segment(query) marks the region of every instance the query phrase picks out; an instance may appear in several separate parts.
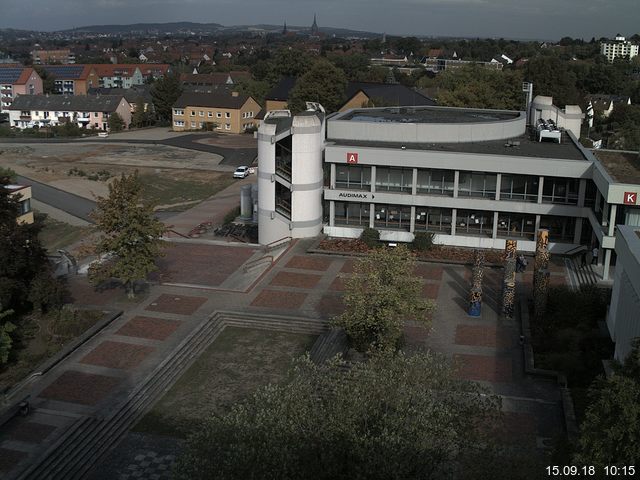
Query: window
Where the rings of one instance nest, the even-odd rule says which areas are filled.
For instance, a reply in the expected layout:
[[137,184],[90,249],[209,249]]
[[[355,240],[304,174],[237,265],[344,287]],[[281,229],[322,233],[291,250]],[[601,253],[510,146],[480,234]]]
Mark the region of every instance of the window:
[[19,202],[20,210],[20,215],[28,214],[31,210],[30,199],[26,199]]
[[409,231],[411,220],[411,206],[385,205],[376,205],[374,213],[374,226],[377,228],[383,228]]
[[504,238],[521,237],[529,240],[533,240],[535,236],[535,215],[529,215],[517,213],[506,213],[500,212],[498,217],[497,234],[498,238]]
[[545,177],[543,184],[543,203],[555,203],[577,205],[578,201],[578,192],[579,180],[570,178],[549,177]]
[[229,118],[231,117],[230,112],[225,112],[225,118]]
[[184,115],[184,110],[180,109],[175,109],[174,112],[175,115],[180,116]]
[[478,172],[465,172],[461,171],[459,174],[459,182],[458,195],[461,196],[477,197],[482,198],[495,198],[496,192],[496,187],[497,175]]
[[231,125],[227,123],[226,125],[225,123],[225,130],[230,130],[231,126]]
[[221,112],[216,112],[216,118],[220,118],[222,117]]
[[99,112],[94,112],[94,118],[97,118],[99,116]]
[[424,193],[432,195],[442,195],[453,196],[454,184],[454,171],[449,170],[427,169],[418,169],[417,182],[417,193]]
[[210,119],[211,118],[213,117],[213,112],[209,111],[208,110],[207,115]]
[[365,166],[340,165],[336,165],[336,180],[335,184],[336,188],[346,189],[371,190],[371,167]]
[[180,127],[184,127],[184,121],[180,120],[176,120],[174,123],[174,125]]
[[199,115],[200,117],[204,117],[204,111],[199,111]]
[[411,193],[412,189],[413,175],[413,169],[409,168],[381,167],[376,167],[376,190],[385,191],[397,191]]
[[451,232],[452,209],[419,207],[416,207],[415,227],[415,231],[428,231],[441,232],[447,234]]
[[483,211],[475,211],[459,209],[457,210],[456,227],[456,235],[472,235],[493,237],[493,212]]
[[204,122],[199,122],[199,128],[202,129],[204,128]]
[[196,128],[196,122],[191,122],[190,124],[191,128]]
[[501,182],[501,200],[510,200],[532,202],[537,202],[538,198],[538,193],[539,177],[535,176],[515,175],[502,175]]
[[370,211],[370,206],[368,203],[346,202],[335,202],[335,216],[334,220],[336,225],[350,225],[367,226],[369,225]]
[[540,228],[544,228],[549,230],[549,241],[553,242],[568,243],[573,243],[575,231],[575,225],[576,221],[575,217],[559,216],[541,216],[540,224]]
[[191,111],[190,114],[190,116],[195,116],[195,111]]

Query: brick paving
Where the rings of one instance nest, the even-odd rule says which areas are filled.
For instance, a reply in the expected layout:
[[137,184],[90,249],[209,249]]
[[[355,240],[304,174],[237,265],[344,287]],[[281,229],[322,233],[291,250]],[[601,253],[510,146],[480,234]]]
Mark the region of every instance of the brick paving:
[[162,294],[149,304],[146,308],[146,310],[172,314],[187,315],[191,315],[203,305],[207,301],[207,297],[200,297],[186,296],[167,294]]
[[108,376],[86,373],[72,370],[68,370],[61,375],[51,384],[40,393],[39,397],[60,401],[88,405],[95,405],[111,393],[121,380],[118,378]]
[[414,271],[415,275],[419,276],[425,279],[434,280],[442,280],[443,272],[443,267],[439,266],[435,266],[424,264],[416,264]]
[[340,272],[345,273],[354,273],[355,265],[355,260],[351,259],[347,259],[344,263],[340,271]]
[[159,279],[163,282],[184,283],[216,287],[221,285],[224,281],[244,264],[257,250],[245,247],[213,245],[185,244],[172,244],[172,247],[165,250],[165,256],[158,261],[159,269]]
[[86,276],[70,276],[67,280],[67,288],[70,296],[69,301],[77,304],[103,306],[109,305],[126,298],[126,293],[124,289],[121,285],[115,283],[110,285],[106,284],[97,288],[90,284]]
[[116,333],[118,335],[164,341],[179,327],[182,322],[175,320],[171,320],[142,316],[136,316],[129,321],[119,329]]
[[276,290],[265,289],[251,302],[251,306],[256,307],[263,307],[290,310],[295,310],[300,308],[307,296],[307,293],[295,292],[288,292]]
[[422,290],[424,295],[429,299],[437,299],[440,287],[440,283],[425,283]]
[[511,357],[501,357],[481,355],[458,354],[454,354],[454,359],[459,367],[458,377],[468,380],[493,382],[502,383],[513,382],[512,365],[512,361]]
[[101,366],[109,368],[120,369],[130,369],[137,366],[150,354],[155,350],[153,347],[110,341],[105,341],[99,345],[82,359],[81,363]]
[[316,307],[316,311],[325,318],[330,318],[337,315],[341,314],[344,310],[344,304],[342,296],[337,295],[333,294],[327,294],[322,296]]
[[333,260],[329,258],[314,257],[297,255],[292,258],[285,266],[287,268],[322,271],[326,271],[329,267]]
[[314,288],[322,277],[319,275],[306,274],[281,271],[272,279],[270,285],[274,286],[284,286],[305,289],[310,289]]
[[30,443],[39,443],[46,439],[56,428],[55,426],[33,422],[23,421],[21,422],[13,422],[7,425],[3,426],[3,435],[6,435],[14,440]]
[[339,292],[341,292],[345,290],[346,286],[345,284],[346,278],[342,276],[337,276],[332,282],[329,287],[329,290]]
[[455,339],[455,343],[459,345],[467,345],[500,348],[506,348],[512,346],[513,342],[512,336],[510,332],[504,328],[500,328],[495,325],[458,325],[456,329]]
[[25,452],[13,450],[5,448],[0,448],[0,472],[7,472],[11,471],[14,466],[25,458],[29,455]]

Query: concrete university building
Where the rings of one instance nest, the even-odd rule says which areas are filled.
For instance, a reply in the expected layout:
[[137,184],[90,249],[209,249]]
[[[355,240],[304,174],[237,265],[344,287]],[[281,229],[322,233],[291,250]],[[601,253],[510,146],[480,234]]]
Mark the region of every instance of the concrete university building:
[[318,104],[309,104],[309,110],[293,117],[288,111],[268,112],[258,131],[259,178],[258,183],[259,242],[264,245],[286,237],[298,238],[315,236],[322,232],[333,237],[357,238],[366,226],[378,229],[384,242],[411,242],[417,232],[434,232],[436,243],[455,246],[503,249],[507,238],[517,238],[519,250],[534,252],[537,229],[548,228],[552,253],[565,253],[582,246],[590,248],[597,246],[604,279],[610,278],[610,267],[615,261],[616,225],[640,225],[639,183],[628,183],[627,176],[616,174],[627,169],[600,161],[577,142],[584,115],[578,106],[554,107],[551,98],[538,96],[532,101],[528,120],[526,112],[426,106],[354,109],[327,116]]

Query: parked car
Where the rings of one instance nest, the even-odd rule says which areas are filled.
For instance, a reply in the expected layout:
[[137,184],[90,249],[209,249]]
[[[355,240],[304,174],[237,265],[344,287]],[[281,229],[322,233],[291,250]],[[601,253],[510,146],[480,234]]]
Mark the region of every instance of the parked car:
[[233,174],[233,178],[243,178],[247,177],[250,173],[250,170],[248,166],[240,166],[235,170]]
[[98,135],[99,138],[107,138],[108,136],[108,132],[99,132]]

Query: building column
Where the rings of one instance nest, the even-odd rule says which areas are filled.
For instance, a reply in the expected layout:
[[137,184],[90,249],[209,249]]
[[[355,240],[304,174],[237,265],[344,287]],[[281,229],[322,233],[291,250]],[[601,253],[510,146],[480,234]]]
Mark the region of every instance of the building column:
[[539,179],[539,183],[538,194],[537,203],[539,204],[543,203],[543,198],[544,180],[544,176],[540,176]]
[[334,202],[333,200],[329,202],[329,226],[331,227],[335,226],[335,200]]
[[371,202],[370,207],[369,228],[374,228],[375,212],[375,204]]
[[500,200],[501,188],[501,173],[498,173],[496,177],[496,191],[495,200]]
[[376,166],[371,166],[371,192],[374,193],[375,193],[376,189],[375,187],[376,183]]
[[608,236],[614,236],[615,230],[615,221],[617,213],[617,205],[613,203],[610,207],[609,223],[608,230]]
[[578,204],[576,204],[580,207],[584,207],[586,195],[586,184],[587,180],[585,179],[580,179],[579,183],[578,198]]
[[[415,231],[415,221],[416,207],[414,206],[411,207],[410,227],[410,233],[414,233]],[[415,187],[415,182],[414,184],[414,189]]]
[[594,208],[594,212],[596,212],[596,213],[600,211],[600,206],[601,194],[599,190],[600,189],[596,189],[595,203]]
[[459,170],[455,170],[454,175],[454,185],[453,198],[457,198],[458,197],[459,181]]
[[498,217],[499,215],[497,211],[495,212],[494,213],[493,225],[492,238],[495,240],[497,237],[498,221]]
[[451,224],[451,234],[452,236],[456,236],[456,231],[457,213],[457,209],[453,208],[455,209],[452,209]]
[[538,233],[540,229],[541,215],[536,215],[535,218],[535,231],[534,240],[537,244],[538,238]]
[[412,185],[412,195],[416,195],[417,193],[417,180],[418,170],[417,168],[413,168]]
[[610,267],[611,259],[611,254],[612,250],[610,249],[606,249],[605,251],[605,255],[603,269],[603,280],[609,280]]
[[576,244],[580,244],[581,242],[582,230],[583,222],[583,218],[579,217],[576,220],[574,232],[574,236],[573,243]]
[[605,201],[604,204],[602,212],[601,226],[607,226],[608,228],[607,220],[608,222],[608,216],[610,207],[609,203]]
[[[330,187],[331,189],[335,189],[336,181],[336,164],[332,163],[330,165]],[[333,201],[332,204],[333,206]]]

